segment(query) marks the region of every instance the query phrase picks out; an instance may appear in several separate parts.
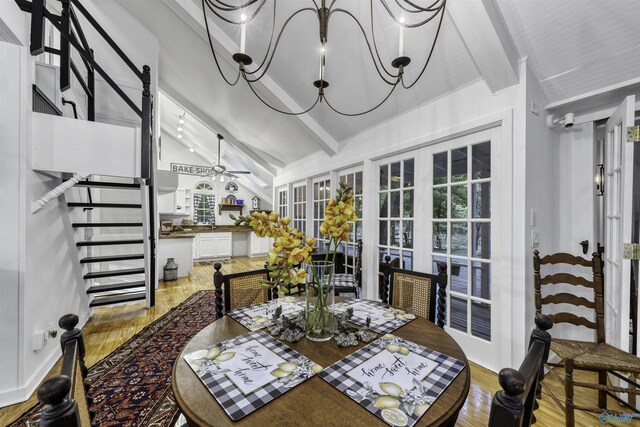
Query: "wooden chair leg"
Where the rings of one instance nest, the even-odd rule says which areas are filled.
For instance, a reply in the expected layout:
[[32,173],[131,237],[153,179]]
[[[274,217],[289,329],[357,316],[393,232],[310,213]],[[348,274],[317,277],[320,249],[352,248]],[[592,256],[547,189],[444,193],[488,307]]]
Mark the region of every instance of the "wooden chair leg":
[[[602,409],[606,409],[607,407],[607,395],[605,390],[599,390],[598,393],[598,407]],[[606,386],[607,384],[607,372],[605,371],[602,371],[598,372],[598,381],[599,385]]]
[[574,395],[573,374],[573,359],[565,359],[565,403],[566,427],[574,427],[575,423],[574,414],[574,404],[573,399]]

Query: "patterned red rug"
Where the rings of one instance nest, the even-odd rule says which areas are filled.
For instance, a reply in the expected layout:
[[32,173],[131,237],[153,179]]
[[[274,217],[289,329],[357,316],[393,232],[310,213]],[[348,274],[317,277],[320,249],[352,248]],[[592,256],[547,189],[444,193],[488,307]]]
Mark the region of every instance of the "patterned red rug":
[[[215,320],[214,300],[215,296],[214,291],[199,291],[137,334],[123,345],[89,369],[87,380],[90,386],[90,393],[94,400],[91,408],[96,414],[94,423],[101,426],[135,426],[168,427],[177,416],[178,410],[171,387],[172,370],[175,360],[190,339],[203,328]],[[24,414],[9,427],[26,427],[37,426],[42,405],[38,404]]]

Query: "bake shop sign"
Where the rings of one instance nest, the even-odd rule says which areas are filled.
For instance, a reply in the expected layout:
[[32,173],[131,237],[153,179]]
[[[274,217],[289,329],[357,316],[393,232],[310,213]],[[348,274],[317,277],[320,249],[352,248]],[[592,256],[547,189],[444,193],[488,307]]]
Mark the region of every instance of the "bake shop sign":
[[170,163],[171,171],[174,171],[180,174],[190,175],[205,176],[210,175],[214,169],[210,166],[192,165],[188,164],[174,163]]

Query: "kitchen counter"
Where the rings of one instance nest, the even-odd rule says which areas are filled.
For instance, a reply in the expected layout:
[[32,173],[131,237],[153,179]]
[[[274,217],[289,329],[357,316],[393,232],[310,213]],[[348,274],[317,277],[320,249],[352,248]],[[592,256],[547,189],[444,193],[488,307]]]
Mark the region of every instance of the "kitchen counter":
[[169,234],[161,234],[159,238],[178,238],[195,237],[196,234],[201,233],[209,233],[232,232],[242,232],[244,233],[254,231],[251,227],[228,225],[219,225],[212,228],[209,226],[200,226],[195,225],[191,226],[182,226],[190,231],[174,231]]
[[189,233],[183,233],[177,232],[167,235],[159,235],[159,239],[168,239],[187,238],[196,238],[195,234]]

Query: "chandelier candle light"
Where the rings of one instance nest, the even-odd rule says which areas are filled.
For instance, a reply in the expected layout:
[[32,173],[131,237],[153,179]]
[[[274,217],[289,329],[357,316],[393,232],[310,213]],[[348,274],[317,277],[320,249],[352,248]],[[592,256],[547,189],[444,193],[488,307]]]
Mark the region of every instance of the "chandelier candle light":
[[[287,115],[301,115],[310,111],[320,103],[325,102],[329,108],[340,115],[355,116],[366,114],[380,107],[392,94],[400,83],[404,89],[411,89],[423,75],[432,56],[441,28],[447,0],[396,0],[392,2],[385,0],[370,0],[368,8],[370,25],[368,33],[356,16],[358,10],[363,8],[364,1],[356,2],[332,0],[327,7],[327,0],[314,0],[303,4],[308,5],[295,10],[287,17],[278,18],[276,5],[277,0],[241,0],[234,3],[227,0],[202,0],[203,15],[211,52],[218,70],[227,84],[234,86],[243,78],[256,97],[269,108]],[[318,80],[311,82],[318,91],[317,97],[311,106],[300,111],[288,111],[272,105],[254,88],[254,84],[264,77],[271,65],[286,28],[294,20],[302,19],[312,11],[319,26],[320,50],[320,67]],[[354,23],[353,27],[357,37],[359,29],[377,73],[382,81],[390,86],[390,91],[376,104],[359,112],[346,112],[334,107],[325,94],[329,84],[325,77],[326,51],[328,39],[329,21],[334,14],[344,15]],[[238,71],[235,77],[229,78],[222,72],[210,30],[209,20],[213,22],[219,20],[228,24],[240,25],[240,37],[239,52],[233,54],[232,58],[238,65]],[[438,23],[432,43],[426,43],[421,37],[420,46],[424,45],[428,53],[425,61],[416,78],[411,82],[405,82],[404,70],[411,62],[411,58],[405,55],[405,30],[423,27],[433,21]],[[263,31],[256,29],[262,34],[270,34],[268,46],[258,65],[251,66],[255,62],[246,50],[247,26],[264,8],[269,1],[273,3],[273,17],[270,27]],[[383,59],[376,42],[376,31],[374,27],[374,17],[376,13],[391,19],[398,25],[398,56],[390,60],[391,69]],[[283,22],[282,26],[276,34],[276,22]],[[378,34],[378,38],[389,38],[384,34]],[[382,5],[374,8],[374,3]],[[309,2],[315,7],[308,7]]]
[[[329,200],[325,212],[325,216],[319,230],[329,241],[324,261],[312,263],[312,254],[315,249],[316,238],[308,237],[302,232],[290,226],[291,217],[280,218],[278,212],[253,212],[249,215],[237,217],[230,215],[237,225],[250,226],[258,237],[270,237],[274,239],[273,247],[269,250],[267,264],[270,279],[264,281],[262,287],[288,295],[291,287],[307,284],[305,320],[306,337],[315,341],[325,341],[331,339],[334,334],[333,314],[330,309],[333,302],[333,265],[341,242],[350,240],[351,222],[358,220],[353,207],[354,199],[351,187],[341,182],[336,197]],[[315,287],[316,291],[315,299],[311,297],[310,287]],[[305,266],[310,270],[311,276]]]

